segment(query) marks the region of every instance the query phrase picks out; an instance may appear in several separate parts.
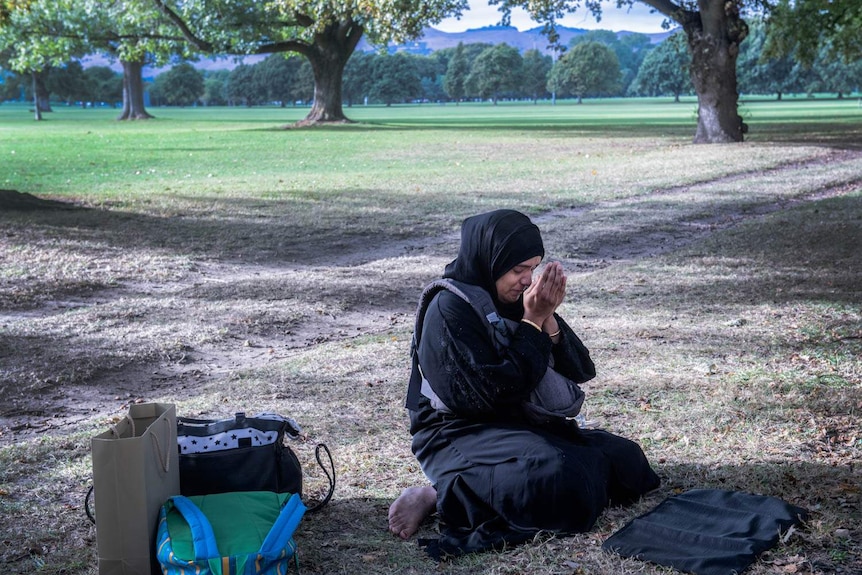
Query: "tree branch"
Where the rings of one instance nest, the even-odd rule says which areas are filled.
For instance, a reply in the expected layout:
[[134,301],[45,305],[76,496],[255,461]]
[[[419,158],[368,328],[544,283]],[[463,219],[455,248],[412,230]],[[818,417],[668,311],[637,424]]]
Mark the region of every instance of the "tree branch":
[[310,51],[311,47],[308,43],[297,40],[288,40],[286,41],[275,42],[258,46],[253,51],[254,54],[263,54],[287,52],[295,52],[305,56]]
[[180,15],[167,6],[164,0],[153,0],[154,3],[158,10],[175,25],[178,27],[184,38],[187,41],[200,51],[212,53],[216,51],[215,47],[212,43],[205,41],[197,36],[187,25]]
[[684,25],[698,18],[698,12],[686,9],[670,0],[637,0],[645,4],[678,23]]

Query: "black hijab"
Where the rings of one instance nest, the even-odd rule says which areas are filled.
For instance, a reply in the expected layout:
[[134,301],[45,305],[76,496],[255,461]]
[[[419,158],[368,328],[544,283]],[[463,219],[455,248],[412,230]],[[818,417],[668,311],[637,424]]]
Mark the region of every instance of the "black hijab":
[[515,266],[536,256],[544,257],[544,248],[538,227],[525,215],[515,210],[501,209],[469,217],[461,225],[461,242],[457,258],[446,266],[443,277],[453,279],[481,287],[490,293],[499,312],[505,317],[520,320],[523,315],[523,302],[521,297],[515,304],[502,304],[497,298],[495,282]]

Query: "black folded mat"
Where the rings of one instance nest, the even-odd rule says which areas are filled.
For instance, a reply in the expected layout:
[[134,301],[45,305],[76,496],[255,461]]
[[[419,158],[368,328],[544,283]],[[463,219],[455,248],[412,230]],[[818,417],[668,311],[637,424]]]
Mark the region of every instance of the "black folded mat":
[[775,545],[781,532],[806,518],[806,511],[774,497],[755,495],[741,492],[709,489],[696,489],[668,498],[651,511],[633,520],[607,539],[602,546],[605,551],[614,552],[624,557],[631,557],[699,575],[738,575],[754,562],[759,554]]

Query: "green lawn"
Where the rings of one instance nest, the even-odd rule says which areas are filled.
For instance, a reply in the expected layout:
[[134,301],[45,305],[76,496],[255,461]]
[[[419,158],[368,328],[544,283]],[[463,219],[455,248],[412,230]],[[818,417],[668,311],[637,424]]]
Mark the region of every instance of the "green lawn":
[[[695,102],[631,99],[529,104],[421,105],[347,108],[352,124],[286,130],[307,108],[151,109],[155,120],[119,123],[116,110],[57,107],[38,124],[24,105],[0,105],[0,188],[73,203],[80,210],[0,210],[0,559],[4,574],[95,575],[95,532],[81,508],[91,477],[89,439],[117,420],[136,400],[176,403],[180,415],[224,416],[236,411],[274,411],[295,417],[310,435],[310,443],[295,445],[308,473],[308,495],[322,484],[310,447],[318,440],[331,446],[339,482],[331,505],[302,521],[297,537],[302,574],[668,575],[668,570],[602,553],[599,545],[612,532],[674,493],[703,486],[778,496],[812,511],[811,519],[761,558],[745,575],[861,573],[859,463],[862,452],[862,249],[862,109],[856,99],[744,99],[739,110],[751,127],[744,144],[694,145]],[[458,251],[458,225],[465,216],[497,207],[521,208],[536,218],[549,256],[562,261],[569,276],[567,299],[561,310],[591,350],[600,374],[586,386],[586,418],[639,442],[663,479],[663,487],[633,508],[607,510],[591,532],[563,538],[544,535],[518,548],[435,564],[416,546],[386,533],[386,509],[402,488],[424,481],[410,450],[404,400],[413,313],[419,292]],[[420,535],[434,538],[437,523],[429,521]]]

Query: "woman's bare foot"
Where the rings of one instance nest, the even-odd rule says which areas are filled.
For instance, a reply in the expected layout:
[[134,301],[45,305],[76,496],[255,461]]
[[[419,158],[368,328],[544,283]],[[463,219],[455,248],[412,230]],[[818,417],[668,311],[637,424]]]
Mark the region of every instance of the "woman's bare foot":
[[437,497],[435,489],[429,485],[424,487],[412,487],[405,489],[389,508],[389,529],[394,535],[406,540],[418,531],[420,523],[435,510]]

